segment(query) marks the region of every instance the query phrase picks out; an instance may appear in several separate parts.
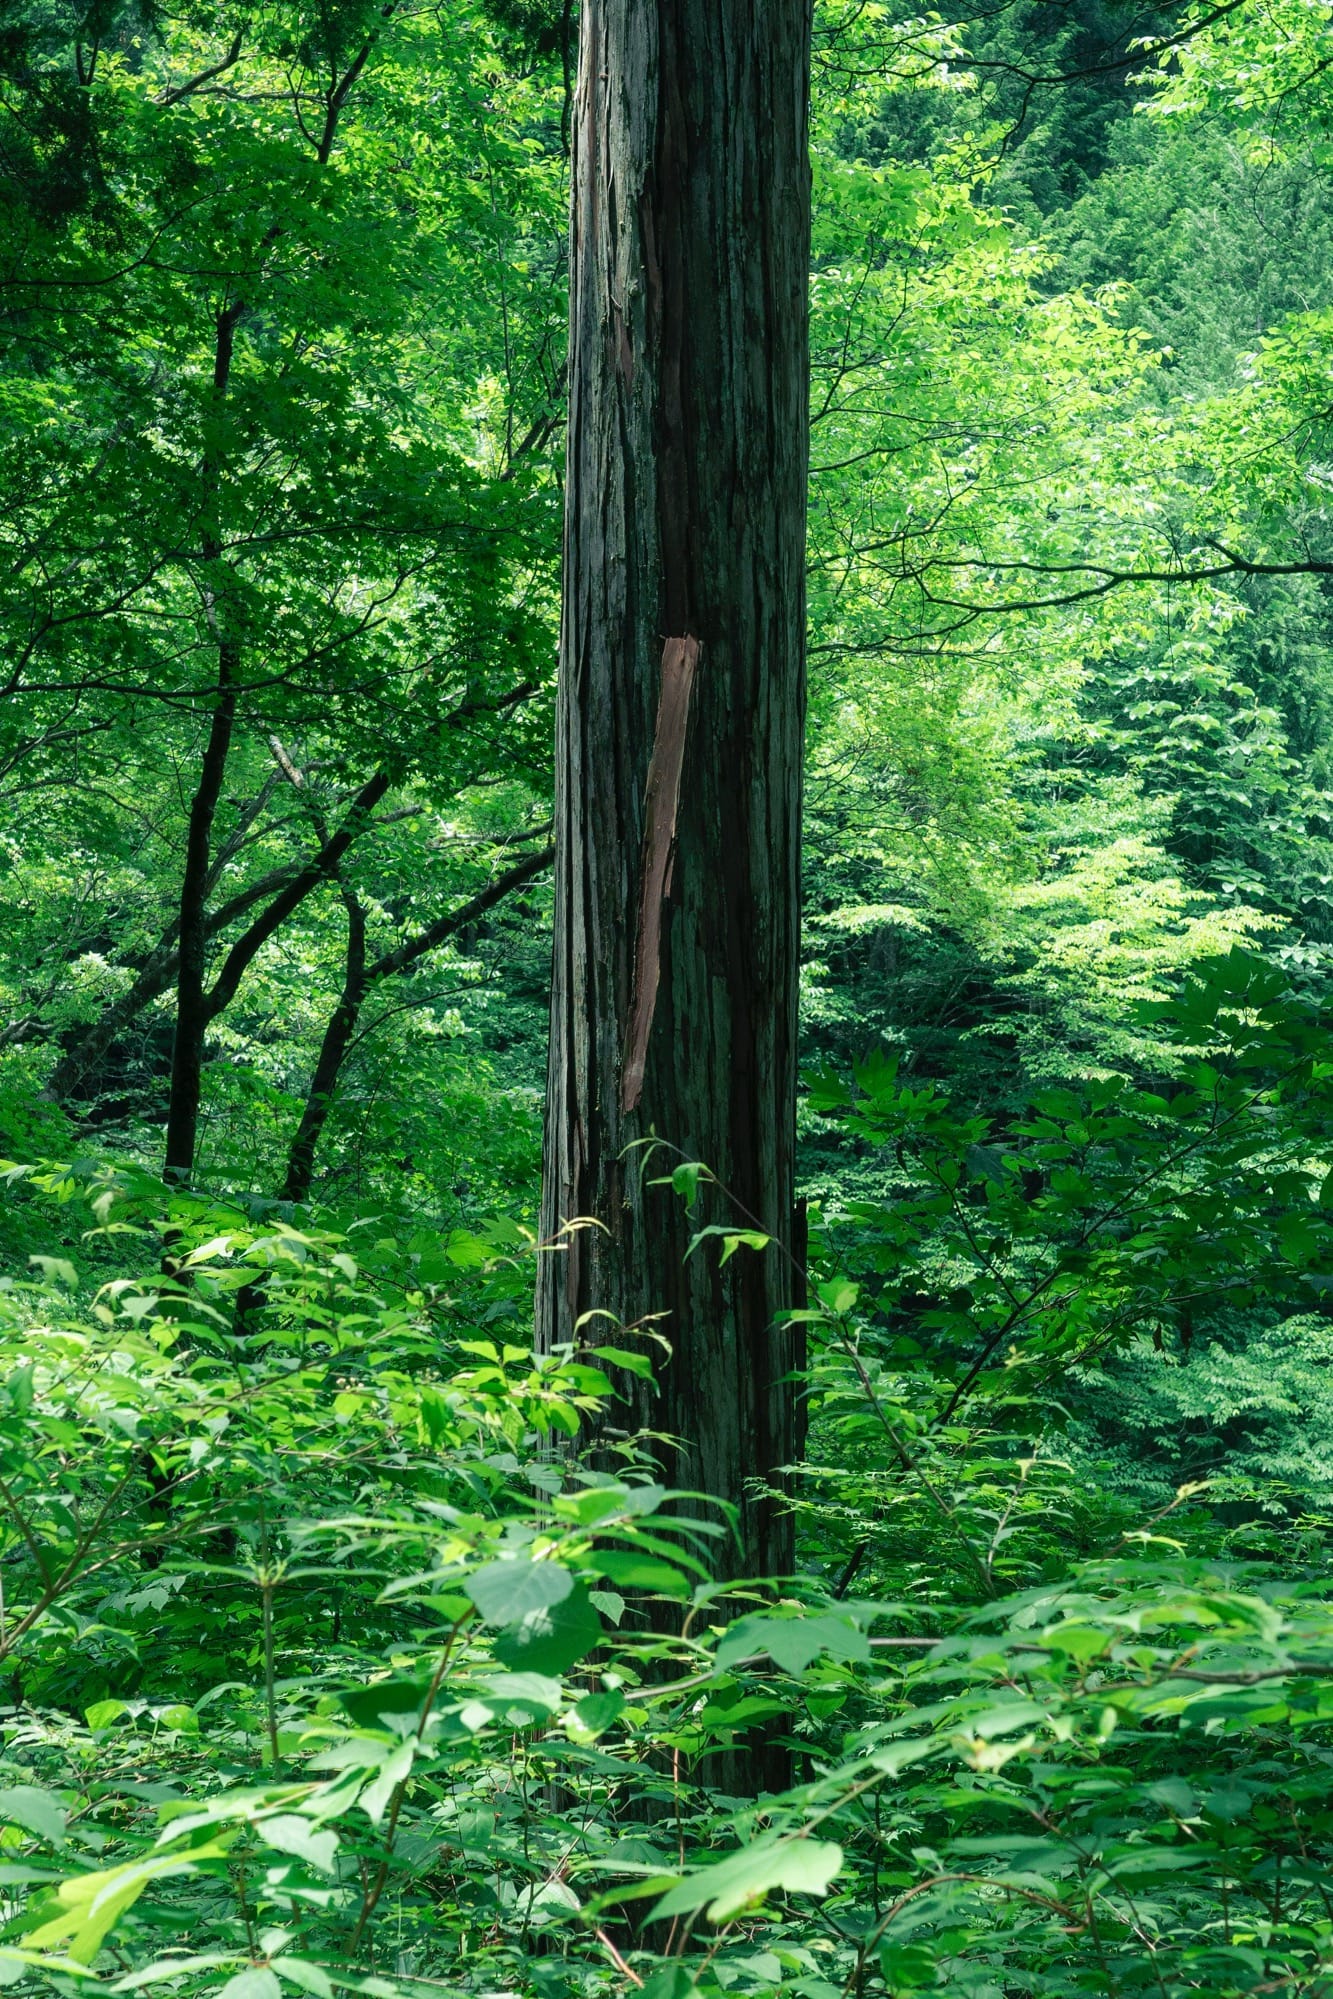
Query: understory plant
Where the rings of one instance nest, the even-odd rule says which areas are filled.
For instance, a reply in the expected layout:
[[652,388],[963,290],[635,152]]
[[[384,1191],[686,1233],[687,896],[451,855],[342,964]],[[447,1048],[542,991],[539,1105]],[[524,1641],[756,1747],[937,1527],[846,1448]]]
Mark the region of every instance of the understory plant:
[[[811,1554],[803,1579],[719,1588],[709,1554],[730,1524],[658,1482],[644,1445],[614,1435],[615,1380],[651,1362],[629,1334],[536,1359],[522,1336],[530,1247],[503,1226],[407,1248],[372,1223],[341,1236],[93,1165],[11,1170],[9,1199],[57,1218],[70,1254],[42,1256],[0,1289],[0,1672],[4,1672],[0,1974],[9,1984],[280,1999],[283,1992],[417,1999],[439,1994],[833,1995],[1324,1992],[1333,1976],[1328,1775],[1333,1747],[1333,1608],[1320,1539],[1295,1522],[1283,1545],[1245,1548],[1188,1488],[1152,1515],[1090,1497],[1040,1418],[1052,1377],[989,1359],[946,1415],[976,1355],[926,1387],[892,1350],[895,1270],[869,1232],[867,1270],[817,1273],[810,1313],[814,1439],[829,1459],[841,1435],[847,1490],[835,1500],[816,1463],[799,1494]],[[1069,1262],[1073,1183],[1050,1204],[1029,1178],[1033,1230],[1012,1253],[1030,1285]],[[997,1223],[1018,1177],[1007,1140],[984,1172],[939,1177],[951,1200],[916,1222],[948,1233],[964,1200]],[[1139,1189],[1176,1182],[1159,1215],[1186,1201],[1179,1147],[1144,1142]],[[1091,1186],[1098,1149],[1136,1146],[1125,1107],[1079,1142]],[[1091,1267],[1120,1299],[1125,1243]],[[1052,1181],[1073,1136],[1040,1128]],[[1320,1266],[1323,1217],[1301,1270]]]

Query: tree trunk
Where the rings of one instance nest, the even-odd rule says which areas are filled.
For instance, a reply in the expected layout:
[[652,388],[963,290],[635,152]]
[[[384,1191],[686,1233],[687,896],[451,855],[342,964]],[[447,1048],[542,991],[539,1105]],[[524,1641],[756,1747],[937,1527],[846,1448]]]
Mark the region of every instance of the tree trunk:
[[554,856],[548,847],[524,858],[458,908],[367,965],[365,951],[365,917],[354,891],[343,889],[349,924],[343,991],[326,1028],[299,1126],[289,1153],[282,1198],[304,1202],[309,1195],[318,1145],[332,1107],[342,1067],[356,1031],[364,1001],[374,986],[391,977],[412,970],[420,960],[544,871]]
[[311,1187],[317,1146],[329,1113],[345,1056],[358,1022],[367,987],[365,912],[354,890],[343,887],[342,896],[349,924],[343,989],[325,1031],[299,1127],[290,1147],[282,1197],[293,1202],[305,1202]]
[[205,986],[208,936],[207,901],[212,831],[234,729],[237,700],[235,648],[225,638],[220,646],[217,696],[199,778],[189,815],[178,924],[179,937],[176,1011],[164,1164],[166,1178],[188,1182],[193,1169],[200,1102],[205,1035],[210,1016]]
[[[707,1244],[686,1261],[691,1234],[709,1222],[760,1228],[787,1245],[793,1221],[802,738],[807,378],[809,0],[584,0],[575,120],[571,268],[571,397],[557,777],[556,930],[543,1221],[545,1239],[578,1216],[602,1225],[568,1233],[543,1261],[538,1300],[539,1343],[573,1340],[581,1314],[607,1310],[629,1326],[654,1315],[674,1348],[654,1395],[630,1378],[616,1423],[649,1425],[683,1440],[672,1476],[738,1506],[742,1539],[719,1564],[729,1574],[790,1571],[791,1521],[745,1487],[793,1460],[799,1443],[791,1371],[803,1358],[798,1334],[774,1322],[793,1299],[791,1264],[780,1246],[721,1259]],[[703,1161],[727,1190],[704,1187],[694,1213],[652,1180],[683,1157]],[[677,1151],[652,1154],[626,1150],[653,1134]]]
[[[225,589],[216,588],[222,565],[222,546],[215,523],[208,523],[202,535],[207,617],[217,641],[217,680],[209,732],[189,813],[178,920],[177,1000],[163,1172],[168,1180],[188,1181],[193,1170],[208,1012],[205,991],[207,947],[207,904],[212,875],[212,836],[236,720],[240,655]],[[241,305],[235,301],[218,312],[212,390],[214,414],[220,412],[226,401]],[[217,501],[221,470],[210,449],[201,466],[201,484],[206,510]]]

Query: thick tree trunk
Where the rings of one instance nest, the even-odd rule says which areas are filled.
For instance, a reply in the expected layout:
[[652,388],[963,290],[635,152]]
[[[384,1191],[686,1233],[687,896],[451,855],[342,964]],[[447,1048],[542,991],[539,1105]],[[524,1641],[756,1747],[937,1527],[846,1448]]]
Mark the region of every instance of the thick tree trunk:
[[[575,126],[567,536],[558,738],[556,926],[543,1235],[580,1216],[602,1225],[569,1233],[543,1261],[538,1304],[540,1343],[574,1340],[581,1314],[602,1309],[631,1325],[653,1315],[675,1349],[654,1397],[631,1379],[626,1426],[643,1423],[684,1440],[672,1475],[740,1508],[743,1545],[721,1561],[731,1573],[790,1570],[792,1534],[780,1508],[752,1500],[745,1485],[793,1460],[799,1443],[791,1370],[802,1358],[797,1334],[774,1323],[793,1295],[784,1251],[686,1254],[692,1232],[708,1222],[761,1228],[787,1244],[793,1222],[807,441],[809,0],[584,0]],[[704,1161],[728,1191],[705,1188],[694,1213],[650,1180],[684,1157]],[[651,1156],[626,1150],[653,1133],[678,1151]]]

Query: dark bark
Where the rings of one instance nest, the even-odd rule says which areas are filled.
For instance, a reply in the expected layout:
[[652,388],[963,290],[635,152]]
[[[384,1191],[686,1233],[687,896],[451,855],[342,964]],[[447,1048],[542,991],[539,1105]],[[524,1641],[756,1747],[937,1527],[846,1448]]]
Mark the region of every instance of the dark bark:
[[[371,812],[402,771],[376,771],[356,796],[342,825],[306,864],[273,870],[203,917],[206,940],[211,941],[267,897],[272,900],[230,948],[207,1004],[205,1026],[233,999],[241,978],[260,948],[314,890],[335,877],[340,863],[352,845],[372,824]],[[67,1044],[48,1081],[47,1093],[59,1102],[76,1094],[105,1058],[117,1038],[146,1007],[179,980],[179,911],[151,951],[131,964],[136,974],[133,984],[94,1021],[78,1031]],[[522,683],[491,702],[480,698],[461,704],[436,722],[430,732],[461,728],[481,716],[500,716],[536,692],[533,683]],[[45,1039],[46,1031],[41,1022],[21,1023],[8,1039]],[[208,881],[209,892],[216,885],[217,859],[215,855]]]
[[192,1172],[200,1097],[204,1039],[209,1016],[205,988],[207,944],[207,891],[210,869],[212,828],[225,771],[234,726],[237,696],[234,648],[225,640],[221,648],[217,699],[189,817],[178,923],[177,1001],[166,1140],[165,1171],[168,1178],[187,1179]]
[[[179,912],[150,951],[129,964],[136,974],[133,983],[94,1020],[70,1037],[46,1084],[47,1094],[59,1102],[77,1093],[85,1080],[95,1072],[114,1042],[139,1014],[177,980],[179,965],[177,945]],[[273,870],[206,915],[205,928],[210,941],[266,897],[285,887],[298,871],[292,867]],[[44,1026],[35,1038],[47,1038]]]
[[448,939],[478,920],[509,895],[535,878],[550,866],[554,856],[554,847],[548,844],[515,863],[463,904],[374,961],[367,975],[371,983],[403,972]]
[[[200,945],[198,975],[192,962],[187,971],[185,906],[187,889],[183,886],[176,1030],[168,1124],[167,1176],[187,1177],[192,1170],[196,1140],[205,1038],[209,1024],[230,1004],[247,969],[262,947],[316,887],[335,876],[345,854],[368,823],[371,812],[390,786],[390,775],[380,771],[362,787],[343,824],[309,864],[297,873],[231,946],[211,988],[204,990],[203,961],[207,940],[207,913],[200,907],[193,923]],[[184,882],[191,882],[194,820],[193,811]]]
[[[178,944],[177,998],[164,1169],[168,1179],[188,1179],[192,1170],[200,1093],[206,1013],[204,986],[207,951],[207,903],[212,873],[212,833],[235,725],[240,667],[239,640],[232,628],[217,526],[206,527],[202,544],[207,612],[217,643],[217,680],[208,736],[189,813],[177,926]],[[218,312],[212,390],[215,413],[221,411],[227,397],[240,304],[234,301]],[[206,510],[214,505],[220,482],[220,466],[210,453],[200,469]]]
[[207,886],[211,867],[211,834],[233,734],[237,701],[235,647],[225,639],[220,647],[217,698],[189,816],[178,920],[177,994],[164,1169],[168,1178],[188,1179],[193,1167],[207,1011],[205,998]]
[[309,1193],[317,1145],[327,1118],[347,1048],[355,1031],[366,990],[366,915],[354,891],[344,886],[342,896],[348,920],[344,981],[339,1000],[328,1022],[299,1125],[289,1152],[282,1197],[295,1202],[304,1201]]
[[331,1108],[340,1073],[357,1027],[364,999],[375,984],[408,970],[436,948],[549,867],[554,851],[549,847],[518,862],[463,905],[366,966],[364,915],[353,892],[343,890],[349,925],[344,981],[339,1001],[327,1025],[298,1130],[289,1153],[283,1191],[285,1199],[303,1202],[309,1194],[316,1150]]
[[244,974],[259,951],[314,889],[335,877],[344,856],[369,823],[371,813],[390,787],[390,774],[379,771],[361,788],[339,830],[328,839],[313,860],[303,868],[229,948],[206,1000],[207,1025],[231,1003]]
[[[803,1359],[799,1335],[776,1322],[793,1300],[792,1266],[782,1247],[720,1259],[706,1248],[685,1260],[692,1232],[706,1222],[761,1228],[785,1245],[793,1218],[807,445],[808,0],[584,0],[575,118],[567,537],[557,754],[556,928],[543,1220],[547,1240],[576,1216],[596,1219],[544,1256],[537,1303],[540,1344],[572,1340],[581,1314],[606,1309],[630,1326],[654,1314],[674,1346],[656,1396],[628,1380],[629,1418],[684,1440],[672,1475],[738,1507],[741,1545],[720,1559],[723,1572],[782,1573],[794,1565],[790,1519],[745,1488],[795,1459],[799,1440],[791,1372]],[[694,1214],[652,1180],[683,1156],[705,1162],[727,1190],[705,1189]],[[653,1133],[678,1152],[653,1155],[646,1176],[634,1147]]]
[[[193,1170],[207,1023],[230,1001],[249,958],[240,963],[225,994],[206,995],[207,901],[213,878],[212,831],[236,718],[241,650],[235,633],[230,631],[225,578],[219,591],[213,581],[222,569],[222,547],[215,527],[206,528],[201,550],[209,577],[209,616],[218,633],[219,666],[215,704],[199,780],[190,809],[180,903],[177,997],[164,1168],[167,1179],[188,1180]],[[328,165],[342,112],[375,44],[373,34],[329,92],[317,157],[321,168]],[[228,302],[218,314],[212,392],[215,411],[222,410],[228,394],[236,330],[246,309],[243,297]],[[201,465],[201,484],[207,515],[220,489],[221,465],[210,452]],[[266,231],[265,244],[276,241],[283,231],[277,221]],[[221,974],[227,980],[235,946]],[[393,11],[392,5],[381,10],[386,19]]]

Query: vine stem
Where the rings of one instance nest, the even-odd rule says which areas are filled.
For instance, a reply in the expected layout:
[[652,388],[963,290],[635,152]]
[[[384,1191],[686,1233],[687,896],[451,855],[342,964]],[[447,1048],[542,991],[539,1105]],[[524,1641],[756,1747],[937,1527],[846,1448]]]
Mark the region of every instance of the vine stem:
[[[394,1788],[386,1830],[384,1851],[374,1877],[366,1886],[350,1945],[351,1954],[357,1950],[369,1921],[382,1896],[386,1884],[407,1783],[406,1776]],[[416,1738],[420,1743],[446,1674],[454,1643],[461,1629],[473,1614],[470,1606],[450,1627],[417,1721]]]
[[626,1961],[612,1940],[602,1927],[598,1927],[594,1932],[598,1940],[606,1950],[617,1968],[637,1987],[643,1989],[644,1982]]

